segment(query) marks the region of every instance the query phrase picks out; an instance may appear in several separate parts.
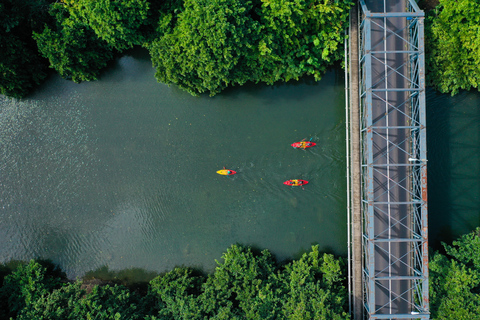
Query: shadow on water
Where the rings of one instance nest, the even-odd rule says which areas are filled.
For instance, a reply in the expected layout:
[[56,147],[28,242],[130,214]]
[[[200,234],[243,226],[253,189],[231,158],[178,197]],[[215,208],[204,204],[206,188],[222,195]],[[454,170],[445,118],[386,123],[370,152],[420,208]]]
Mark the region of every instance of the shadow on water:
[[125,286],[134,291],[142,293],[146,293],[148,288],[148,283],[155,278],[160,275],[158,272],[150,271],[140,268],[131,268],[120,270],[110,270],[108,266],[104,265],[94,270],[88,272],[82,277],[82,281],[86,284],[90,283],[94,284],[109,283],[120,284]]
[[[213,97],[213,99],[233,99],[241,95],[247,94],[253,96],[257,96],[263,92],[263,99],[274,104],[278,96],[273,93],[278,93],[278,90],[282,90],[282,94],[281,98],[289,101],[293,100],[299,102],[306,100],[315,95],[313,91],[309,87],[315,86],[320,87],[324,87],[329,85],[337,87],[338,86],[343,86],[344,82],[344,75],[343,70],[340,65],[335,65],[327,70],[320,81],[316,81],[313,76],[306,76],[302,77],[298,80],[291,80],[287,82],[279,81],[271,85],[262,82],[258,83],[248,82],[242,86],[238,85],[228,87],[219,94]],[[202,97],[208,97],[208,94],[203,94]]]
[[[59,279],[66,280],[67,276],[65,272],[61,269],[59,265],[55,264],[52,260],[48,259],[35,259],[35,262],[39,264],[40,266],[44,268],[46,276]],[[4,263],[0,263],[0,283],[3,283],[5,277],[21,266],[24,265],[28,265],[30,261],[16,260],[11,260]]]
[[441,242],[450,242],[480,225],[480,108],[480,94],[476,92],[462,92],[454,97],[437,93],[431,90],[427,93],[427,118],[428,132],[427,139],[429,163],[428,183],[429,193],[429,236],[431,246],[435,249],[441,249]]
[[[442,223],[443,219],[435,219],[433,213],[440,213],[446,219],[451,212],[449,196],[450,184],[451,180],[446,178],[450,176],[450,161],[449,120],[449,112],[451,105],[445,101],[448,97],[431,90],[427,92],[427,117],[428,121],[427,126],[427,143],[429,163],[428,164],[428,179],[429,215],[429,233],[430,245],[437,249],[441,247],[440,241],[448,241],[446,238],[450,239],[452,234],[451,225]],[[439,235],[443,235],[440,239]]]

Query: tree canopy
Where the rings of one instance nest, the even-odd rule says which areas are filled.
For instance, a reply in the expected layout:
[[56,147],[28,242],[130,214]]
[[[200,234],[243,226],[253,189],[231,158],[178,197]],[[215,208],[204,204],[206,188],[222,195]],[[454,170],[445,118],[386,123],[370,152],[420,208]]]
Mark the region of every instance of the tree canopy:
[[50,9],[50,13],[54,19],[54,25],[50,26],[46,25],[41,33],[34,33],[34,38],[42,55],[50,61],[50,66],[56,70],[63,78],[77,82],[93,80],[97,79],[100,72],[113,57],[113,49],[105,41],[98,39],[92,29],[87,25],[70,13],[69,8],[60,3],[54,3]]
[[254,57],[256,50],[255,44],[261,30],[259,22],[254,20],[250,14],[253,9],[252,1],[234,0],[186,0],[184,4],[184,10],[178,14],[176,26],[172,29],[145,46],[150,50],[153,63],[156,68],[156,77],[158,81],[168,84],[176,84],[193,94],[209,92],[212,96],[232,84],[242,84],[255,77],[257,66]]
[[443,244],[447,255],[436,252],[431,259],[430,264],[430,298],[432,319],[463,319],[467,320],[480,318],[480,227],[476,230],[461,237],[451,245]]
[[289,0],[285,1],[273,0],[262,0],[259,14],[263,30],[262,37],[258,43],[259,53],[258,57],[264,70],[261,80],[270,84],[280,80],[285,81],[292,79],[298,80],[303,75],[314,75],[316,80],[320,80],[327,68],[343,58],[343,52],[338,48],[343,48],[344,30],[347,24],[349,13],[349,8],[353,5],[353,1]]
[[0,94],[19,98],[27,94],[47,76],[46,71],[48,64],[39,54],[35,41],[31,37],[32,31],[36,30],[47,20],[48,2],[40,0],[39,1],[31,0],[20,1],[12,0],[3,0],[0,4]]
[[211,96],[232,85],[243,84],[248,81],[272,84],[277,81],[286,81],[306,75],[314,75],[318,81],[328,67],[343,57],[342,51],[345,27],[352,1],[282,0],[245,1],[241,0],[185,0],[184,10],[178,14],[176,23],[160,37],[147,44],[154,65],[157,69],[156,76],[158,81],[169,84],[176,84],[193,94],[208,92]]
[[428,84],[432,86],[441,92],[455,94],[461,89],[469,90],[473,88],[478,88],[480,83],[480,2],[475,0],[440,0],[439,6],[431,12],[427,19],[425,34],[426,46],[426,67]]
[[344,33],[352,1],[328,0],[64,0],[27,0],[23,1],[5,0],[0,6],[0,36],[1,59],[0,64],[0,88],[3,95],[22,97],[45,77],[46,60],[62,77],[78,82],[98,79],[100,71],[116,53],[140,45],[148,49],[155,67],[157,80],[167,84],[174,84],[194,95],[205,93],[216,95],[228,86],[241,85],[248,82],[273,84],[277,81],[287,81],[311,74],[318,81],[327,68],[342,58]]
[[206,275],[191,268],[176,268],[150,281],[147,293],[142,296],[122,285],[114,285],[96,286],[89,292],[82,288],[82,282],[70,282],[35,261],[22,265],[6,276],[0,291],[2,306],[6,316],[21,320],[34,319],[44,320],[77,319],[144,319],[149,320],[183,319],[187,320],[200,319],[299,319],[349,319],[346,309],[347,294],[343,284],[344,278],[343,261],[328,254],[321,254],[316,246],[306,253],[298,260],[282,265],[278,264],[269,251],[255,252],[248,247],[234,245],[225,252],[213,273]]
[[69,8],[70,14],[78,20],[89,26],[95,33],[97,37],[105,41],[111,46],[120,51],[131,48],[135,45],[141,45],[145,38],[144,30],[148,24],[154,24],[148,17],[152,14],[149,10],[150,4],[147,0],[62,0]]

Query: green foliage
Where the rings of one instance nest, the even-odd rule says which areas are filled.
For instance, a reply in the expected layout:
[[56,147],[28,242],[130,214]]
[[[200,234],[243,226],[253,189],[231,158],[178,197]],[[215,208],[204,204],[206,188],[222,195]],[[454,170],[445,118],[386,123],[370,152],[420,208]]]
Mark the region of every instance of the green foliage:
[[259,43],[259,58],[264,70],[261,80],[271,84],[279,80],[287,81],[291,79],[297,79],[305,74],[314,75],[316,80],[319,80],[329,66],[343,57],[343,50],[344,30],[348,20],[349,8],[353,5],[353,1],[287,0],[262,0],[262,5],[259,13],[263,27],[262,38]]
[[480,3],[475,0],[440,0],[440,4],[430,15],[426,20],[425,38],[426,42],[426,66],[428,83],[441,92],[451,92],[452,96],[462,89],[468,90],[472,88],[478,88],[480,81]]
[[[213,95],[219,92],[231,84],[242,84],[251,78],[250,74],[255,74],[255,63],[252,64],[251,58],[256,49],[254,44],[260,30],[259,22],[253,20],[249,14],[252,9],[252,1],[232,0],[186,0],[184,4],[185,9],[180,13],[174,29],[146,45],[150,52],[153,64],[157,68],[156,77],[158,81],[168,84],[174,83],[193,94],[197,94],[207,92]],[[161,22],[162,26],[169,22],[167,20]]]
[[143,43],[145,35],[144,34],[148,28],[148,25],[153,23],[149,17],[151,14],[149,10],[150,3],[146,0],[63,0],[68,5],[70,13],[78,19],[89,25],[100,39],[102,39],[110,45],[120,51],[131,48],[135,45],[139,45]]
[[468,234],[464,235],[457,240],[453,242],[451,246],[446,245],[444,246],[447,254],[452,256],[460,262],[473,269],[480,270],[480,228],[477,228],[477,230]]
[[175,25],[171,23],[172,15],[164,15],[159,23],[159,37],[145,46],[150,50],[153,63],[157,70],[156,77],[158,81],[169,84],[176,84],[194,95],[206,92],[213,96],[228,86],[239,84],[243,85],[246,81],[273,83],[280,80],[285,81],[296,79],[304,75],[314,75],[318,81],[328,67],[343,57],[342,45],[349,7],[354,3],[350,1],[284,0],[263,0],[259,2],[236,0],[185,0],[185,10],[178,14]]
[[480,314],[480,297],[471,291],[480,284],[479,272],[466,267],[465,265],[453,259],[449,259],[443,255],[436,253],[430,263],[430,296],[432,319],[476,319]]
[[35,302],[48,294],[53,290],[61,286],[61,278],[55,277],[56,273],[47,270],[47,267],[43,266],[38,262],[32,260],[28,264],[20,266],[4,279],[3,285],[0,289],[0,301],[7,301],[9,313],[9,316],[14,317],[28,311]]
[[62,288],[55,290],[50,294],[43,295],[36,300],[30,303],[29,308],[25,308],[21,314],[17,318],[17,320],[28,320],[32,319],[41,320],[77,320],[80,312],[80,302],[86,293],[83,289],[82,291],[80,282],[76,282],[76,283],[62,287]]
[[46,72],[47,62],[41,58],[35,43],[31,37],[32,30],[36,30],[39,23],[44,23],[46,18],[45,9],[47,5],[45,1],[41,1],[27,0],[23,1],[9,0],[2,0],[0,3],[0,94],[18,98],[24,97],[27,94],[46,77]]
[[[54,0],[29,0],[23,1],[5,0],[5,4],[0,4],[0,50],[0,87],[1,93],[21,97],[45,77],[45,65],[37,52],[37,46],[41,54],[62,77],[78,82],[97,79],[101,70],[113,56],[113,50],[122,51],[137,45],[144,45],[150,52],[158,81],[168,84],[175,84],[194,95],[205,93],[214,95],[231,85],[242,85],[248,81],[272,84],[277,81],[288,81],[306,75],[313,75],[318,81],[328,67],[342,58],[344,32],[352,0],[165,0],[64,0],[51,3],[48,16],[46,2]],[[29,13],[41,10],[50,19],[40,19]],[[27,24],[30,32],[15,33],[14,30],[24,30]],[[31,9],[26,16],[23,7],[27,4]]]
[[330,255],[321,255],[316,247],[312,247],[312,251],[303,255],[302,259],[290,263],[283,267],[279,267],[268,250],[256,253],[249,248],[234,244],[223,255],[214,273],[204,277],[196,275],[189,269],[177,269],[151,281],[151,294],[157,300],[156,309],[157,315],[148,319],[260,319],[350,319],[344,309],[346,302],[346,291],[342,283],[344,279],[341,262]]
[[255,254],[248,248],[238,245],[234,245],[227,250],[222,257],[224,263],[219,263],[214,273],[207,280],[204,286],[204,291],[201,298],[204,303],[204,309],[209,318],[217,317],[223,319],[233,319],[237,318],[242,319],[275,319],[279,313],[280,307],[280,298],[278,288],[279,283],[276,277],[277,267],[273,258],[269,251],[265,250],[259,254]]
[[197,319],[201,311],[200,310],[199,300],[197,298],[201,290],[201,285],[204,280],[203,277],[197,276],[190,269],[180,268],[176,268],[161,277],[156,278],[150,282],[150,289],[154,299],[158,316],[162,319]]
[[112,48],[105,42],[97,38],[92,29],[69,13],[68,8],[64,4],[56,3],[51,6],[50,13],[55,19],[55,26],[50,27],[47,24],[41,33],[34,33],[34,37],[37,42],[38,47],[43,56],[49,60],[52,67],[64,78],[76,82],[96,80],[101,70],[106,66],[108,61],[113,58]]
[[480,315],[480,265],[479,261],[480,251],[480,241],[479,237],[480,227],[474,232],[463,236],[458,240],[453,242],[453,246],[444,245],[447,255],[446,256],[436,252],[430,262],[430,298],[432,319],[477,319]]
[[282,313],[285,319],[348,319],[348,316],[344,309],[346,302],[347,293],[342,283],[344,279],[343,271],[341,262],[329,254],[319,255],[318,246],[314,246],[312,251],[303,255],[302,258],[287,265],[281,277],[285,293],[284,295]]
[[131,293],[126,287],[120,285],[112,286],[106,285],[108,286],[95,286],[91,293],[81,300],[81,305],[80,312],[76,319],[110,319],[114,320],[133,319],[139,319],[143,318],[143,311],[141,308],[141,303],[139,297],[135,294]]
[[70,320],[85,319],[103,319],[107,320],[142,319],[144,315],[144,311],[141,306],[140,298],[121,285],[113,286],[95,286],[91,293],[87,293],[81,287],[81,283],[77,282],[55,290],[49,294],[43,295],[35,301],[31,302],[29,308],[27,308],[18,316],[17,320],[27,320],[31,319],[40,320],[59,320],[66,319]]
[[148,293],[143,298],[122,285],[95,286],[91,292],[84,290],[81,282],[70,283],[63,280],[34,261],[21,266],[6,277],[3,286],[0,290],[0,298],[8,302],[9,316],[19,320],[69,320],[84,319],[133,320],[140,319],[151,320],[182,319],[186,320],[205,319],[223,319],[227,320],[254,319],[262,320],[275,319],[350,319],[345,311],[346,291],[342,284],[344,277],[342,270],[343,262],[327,254],[320,254],[317,247],[312,247],[312,251],[304,254],[300,260],[291,262],[282,267],[277,264],[268,250],[257,253],[246,247],[235,245],[227,250],[213,273],[206,276],[188,268],[177,268],[150,281]]

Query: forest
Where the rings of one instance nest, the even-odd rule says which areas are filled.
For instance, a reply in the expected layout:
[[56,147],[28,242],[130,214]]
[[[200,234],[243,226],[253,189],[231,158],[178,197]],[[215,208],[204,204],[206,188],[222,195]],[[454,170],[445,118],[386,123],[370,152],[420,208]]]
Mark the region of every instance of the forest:
[[268,250],[259,251],[239,245],[232,245],[223,255],[213,273],[205,274],[198,270],[187,268],[176,268],[153,279],[144,287],[129,288],[118,281],[111,281],[107,284],[94,286],[87,290],[82,281],[69,281],[63,272],[50,263],[32,260],[28,263],[19,263],[14,267],[3,266],[0,270],[0,276],[3,280],[3,284],[0,288],[0,319],[33,319],[37,320],[84,319],[143,319],[147,320],[166,319],[260,319],[336,319],[340,320],[349,319],[345,283],[345,267],[342,259],[320,252],[318,246],[314,246],[299,259],[285,263],[278,263]]
[[[297,260],[282,262],[277,261],[268,250],[259,251],[242,245],[232,245],[222,256],[213,273],[206,274],[200,270],[182,267],[156,276],[146,284],[129,282],[127,277],[114,277],[100,284],[88,285],[92,279],[88,275],[76,281],[70,281],[56,265],[46,261],[14,262],[0,266],[0,319],[42,319],[46,320],[65,319],[142,319],[146,320],[171,319],[350,319],[348,312],[348,294],[346,288],[346,262],[344,258],[320,252],[318,246],[314,246]],[[471,320],[480,318],[480,227],[449,244],[443,244],[443,250],[430,253],[430,277],[429,282],[431,319]]]
[[478,89],[480,82],[480,2],[473,0],[440,0],[435,9],[428,11],[425,23],[425,37],[427,85],[442,93],[456,94],[461,90]]
[[325,1],[311,0],[133,0],[27,0],[23,1],[5,0],[0,4],[0,90],[3,95],[19,98],[24,97],[45,79],[51,69],[64,78],[76,82],[96,80],[110,61],[129,49],[138,46],[148,49],[159,82],[176,85],[194,95],[205,93],[215,95],[227,87],[251,82],[272,84],[278,81],[287,81],[311,74],[318,81],[327,69],[343,58],[343,45],[351,1],[329,0]]
[[[348,26],[348,12],[354,1],[325,0],[148,0],[27,0],[23,1],[3,0],[0,7],[0,93],[9,97],[24,98],[53,71],[66,79],[76,82],[96,80],[111,60],[118,57],[126,50],[139,46],[148,49],[159,83],[176,85],[194,95],[205,93],[215,95],[229,86],[241,85],[248,82],[273,84],[278,81],[298,80],[301,76],[310,75],[319,81],[327,68],[343,60],[344,29]],[[440,0],[437,8],[427,11],[425,30],[427,84],[440,92],[455,94],[461,89],[468,90],[478,87],[480,79],[480,4],[473,0]]]
[[[344,29],[348,26],[348,12],[354,1],[325,0],[247,0],[59,0],[3,0],[0,6],[0,94],[17,98],[25,97],[53,71],[65,78],[76,82],[96,80],[111,60],[118,57],[126,50],[138,46],[148,49],[159,83],[176,85],[194,95],[205,93],[215,95],[227,87],[251,82],[272,84],[278,81],[297,80],[306,74],[320,80],[326,69],[343,60]],[[436,8],[427,11],[425,22],[426,66],[427,84],[440,92],[453,94],[478,87],[480,79],[480,4],[473,0],[440,0]]]

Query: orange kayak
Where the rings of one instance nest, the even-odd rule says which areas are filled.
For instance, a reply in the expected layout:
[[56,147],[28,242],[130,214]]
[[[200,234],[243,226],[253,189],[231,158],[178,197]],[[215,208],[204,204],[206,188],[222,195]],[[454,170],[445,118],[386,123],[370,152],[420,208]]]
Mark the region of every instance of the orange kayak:
[[293,147],[296,148],[302,148],[304,149],[315,146],[317,144],[314,142],[306,141],[302,141],[300,142],[296,142],[290,145]]
[[294,186],[302,186],[308,184],[309,182],[305,180],[295,179],[291,179],[293,180],[288,180],[284,182],[285,185]]

